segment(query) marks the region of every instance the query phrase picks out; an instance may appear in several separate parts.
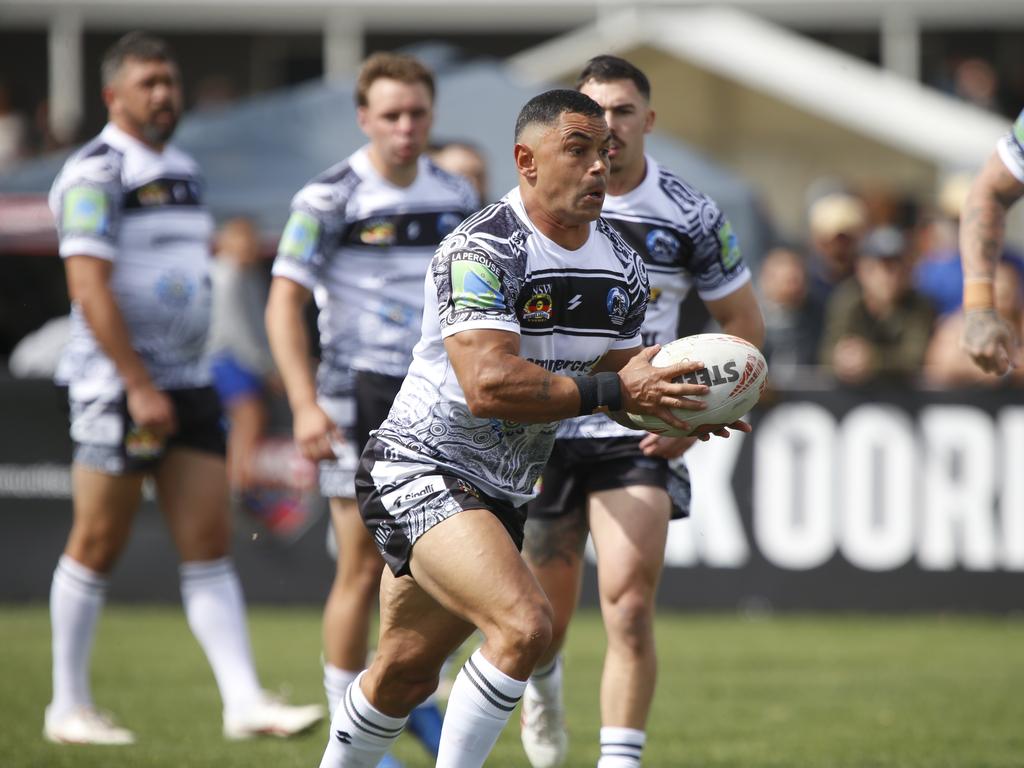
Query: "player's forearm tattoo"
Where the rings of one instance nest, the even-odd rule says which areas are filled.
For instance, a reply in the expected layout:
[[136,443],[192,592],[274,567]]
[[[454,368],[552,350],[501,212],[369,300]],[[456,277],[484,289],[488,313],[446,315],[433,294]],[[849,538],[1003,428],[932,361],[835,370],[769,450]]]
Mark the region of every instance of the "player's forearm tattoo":
[[588,532],[587,527],[577,515],[570,514],[555,519],[531,518],[526,524],[523,550],[529,562],[538,566],[546,566],[556,563],[571,566],[582,557]]
[[964,240],[966,277],[992,277],[1003,249],[1006,213],[1003,201],[996,197],[978,201],[970,201],[963,213],[962,224],[965,235]]
[[537,393],[535,396],[538,400],[547,401],[551,399],[551,391],[553,375],[549,373],[545,373],[545,375],[541,382]]

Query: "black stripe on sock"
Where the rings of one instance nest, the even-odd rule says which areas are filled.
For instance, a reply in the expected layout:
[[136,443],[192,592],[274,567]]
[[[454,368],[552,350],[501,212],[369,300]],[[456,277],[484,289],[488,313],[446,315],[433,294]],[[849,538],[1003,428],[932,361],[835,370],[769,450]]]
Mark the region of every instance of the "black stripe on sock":
[[344,703],[346,711],[353,723],[355,727],[373,736],[381,738],[394,739],[400,734],[404,727],[404,725],[394,729],[383,726],[363,716],[356,708],[354,700],[349,686],[346,690],[344,698]]
[[619,747],[635,749],[642,752],[643,745],[636,744],[625,742],[601,742],[601,747]]
[[[478,669],[474,666],[470,669],[472,663],[471,658],[463,668],[467,678],[478,690],[481,694],[491,705],[500,710],[507,712],[512,712],[518,704],[519,699],[509,697],[496,690],[481,674]],[[489,690],[507,701],[512,702],[511,705],[503,704],[492,696]],[[475,679],[474,674],[480,676],[483,685]]]
[[559,661],[556,657],[556,659],[547,670],[539,672],[535,670],[531,677],[536,680],[545,679],[554,673],[559,668]]

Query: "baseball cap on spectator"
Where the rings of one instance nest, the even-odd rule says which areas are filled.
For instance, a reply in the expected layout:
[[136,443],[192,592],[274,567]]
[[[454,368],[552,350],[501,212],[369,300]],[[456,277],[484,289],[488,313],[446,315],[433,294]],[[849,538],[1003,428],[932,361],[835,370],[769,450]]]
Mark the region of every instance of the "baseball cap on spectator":
[[841,235],[857,236],[867,224],[867,209],[863,202],[855,196],[843,193],[832,193],[821,198],[811,205],[809,212],[809,224],[812,235],[817,238],[828,239]]
[[902,233],[895,227],[888,226],[874,229],[866,235],[860,246],[860,256],[885,259],[899,259],[904,256],[907,244],[906,239]]

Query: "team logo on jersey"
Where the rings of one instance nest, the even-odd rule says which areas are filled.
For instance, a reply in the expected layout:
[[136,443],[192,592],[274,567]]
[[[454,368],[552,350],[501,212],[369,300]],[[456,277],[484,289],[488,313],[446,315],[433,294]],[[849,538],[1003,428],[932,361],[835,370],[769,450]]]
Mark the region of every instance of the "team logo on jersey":
[[392,245],[396,239],[396,230],[393,222],[386,219],[377,219],[369,222],[363,227],[359,234],[359,239],[363,244],[372,245]]
[[281,255],[304,263],[309,262],[313,257],[320,233],[320,223],[316,218],[302,211],[294,211],[289,218],[281,238],[279,249]]
[[182,309],[190,304],[194,291],[194,287],[186,274],[179,271],[170,271],[161,275],[156,284],[155,290],[158,297],[163,304],[174,309]]
[[718,231],[718,237],[721,247],[721,261],[726,270],[732,269],[739,264],[741,255],[737,237],[734,233],[731,224],[728,220],[723,220],[723,224]]
[[461,218],[458,214],[451,212],[444,212],[438,215],[437,226],[437,233],[439,237],[443,238],[455,229],[461,222]]
[[158,181],[154,181],[138,189],[137,196],[140,204],[144,206],[154,206],[165,205],[171,201],[172,197],[171,190],[162,182]]
[[648,302],[649,306],[656,305],[662,293],[662,288],[652,287],[650,290],[649,298]]
[[655,263],[664,264],[671,264],[676,261],[680,248],[680,241],[675,235],[664,229],[654,229],[647,233],[645,240],[646,249],[651,258]]
[[93,187],[83,186],[72,188],[66,193],[63,206],[62,227],[66,232],[70,232],[102,235],[107,233],[109,228],[109,219],[107,199],[101,190]]
[[467,259],[461,259],[451,263],[452,299],[454,307],[459,310],[485,310],[504,309],[506,304],[499,278],[487,265],[479,261]]
[[622,325],[628,313],[629,305],[628,297],[624,289],[618,286],[613,286],[607,294],[606,303],[610,321],[615,325]]
[[553,303],[550,294],[550,285],[542,285],[536,287],[533,294],[524,306],[523,313],[523,320],[527,322],[536,323],[548,322],[551,318]]

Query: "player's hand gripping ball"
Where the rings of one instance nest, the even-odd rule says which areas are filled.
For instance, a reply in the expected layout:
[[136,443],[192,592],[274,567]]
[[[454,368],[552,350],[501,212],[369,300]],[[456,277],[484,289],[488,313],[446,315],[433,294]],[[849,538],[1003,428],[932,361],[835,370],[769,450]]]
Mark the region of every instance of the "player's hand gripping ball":
[[[676,415],[691,426],[695,432],[704,425],[727,425],[740,419],[754,407],[767,386],[767,364],[762,354],[755,346],[740,338],[726,334],[708,333],[681,338],[664,345],[652,360],[652,366],[661,367],[689,360],[697,360],[704,363],[704,367],[682,377],[686,382],[707,385],[710,390],[704,395],[689,396],[707,403],[705,410],[672,409]],[[670,436],[690,436],[694,432],[684,432],[668,424],[655,416],[629,413],[628,417],[636,427],[656,434]]]

